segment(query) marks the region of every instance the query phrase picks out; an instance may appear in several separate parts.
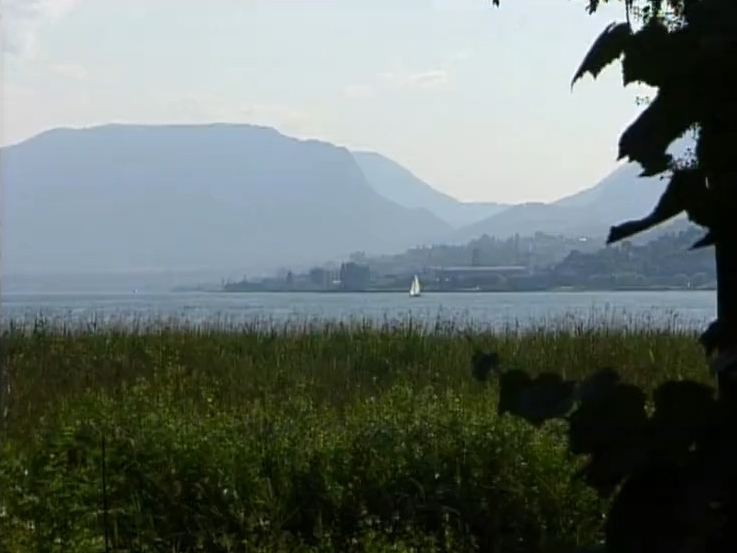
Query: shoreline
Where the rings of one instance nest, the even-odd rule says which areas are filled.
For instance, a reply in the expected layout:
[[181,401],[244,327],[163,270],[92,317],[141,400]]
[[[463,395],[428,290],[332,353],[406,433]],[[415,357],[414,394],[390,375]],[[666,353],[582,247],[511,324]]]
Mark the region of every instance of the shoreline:
[[[423,291],[421,296],[458,293],[469,294],[511,294],[520,293],[524,294],[537,293],[591,293],[644,292],[716,292],[716,287],[693,288],[673,287],[654,287],[608,288],[610,289],[590,288],[563,287],[544,289],[510,290],[485,290],[463,289],[435,290]],[[404,294],[409,297],[408,291],[403,289],[379,289],[357,290],[223,290],[176,290],[176,292],[194,292],[240,294],[261,294],[265,293],[272,294]]]

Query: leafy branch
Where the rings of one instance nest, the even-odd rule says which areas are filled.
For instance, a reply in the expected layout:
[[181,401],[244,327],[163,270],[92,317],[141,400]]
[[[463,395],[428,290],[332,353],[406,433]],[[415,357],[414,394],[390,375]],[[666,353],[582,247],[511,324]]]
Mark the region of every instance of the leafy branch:
[[[588,73],[595,78],[614,61],[621,60],[623,86],[640,82],[658,91],[620,137],[618,157],[641,165],[643,177],[670,174],[665,190],[650,215],[611,227],[607,243],[613,243],[646,230],[684,212],[690,220],[708,231],[692,248],[714,245],[717,270],[717,318],[699,338],[707,354],[719,353],[711,366],[718,378],[718,399],[712,389],[694,381],[667,382],[655,390],[650,399],[638,387],[620,382],[615,372],[607,368],[578,383],[553,374],[542,374],[534,378],[520,371],[494,372],[500,379],[499,413],[515,414],[538,426],[553,417],[568,421],[570,452],[589,457],[579,476],[605,496],[615,493],[606,522],[606,550],[613,552],[713,552],[737,549],[735,498],[737,494],[737,442],[734,437],[737,415],[737,230],[732,208],[737,204],[737,51],[737,2],[728,0],[624,0],[626,21],[608,25],[596,40],[573,76],[572,86]],[[692,161],[675,160],[668,151],[671,145],[689,131],[696,135]],[[588,13],[596,12],[601,0],[588,0]]]

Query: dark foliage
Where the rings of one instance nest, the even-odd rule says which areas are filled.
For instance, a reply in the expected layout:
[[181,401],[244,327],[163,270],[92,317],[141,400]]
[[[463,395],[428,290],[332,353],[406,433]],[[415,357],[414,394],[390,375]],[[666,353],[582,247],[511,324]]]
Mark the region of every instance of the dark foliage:
[[610,496],[615,492],[606,526],[607,550],[612,552],[663,551],[715,552],[733,550],[735,514],[732,502],[737,484],[737,447],[733,434],[735,413],[732,405],[716,398],[714,388],[690,381],[668,381],[654,390],[650,398],[638,387],[622,382],[616,372],[606,368],[581,381],[566,381],[556,374],[544,373],[534,377],[515,369],[500,374],[499,413],[511,413],[539,426],[548,420],[558,418],[568,421],[569,448],[572,454],[588,456],[588,461],[578,476],[604,496]]
[[630,25],[627,23],[612,23],[607,27],[597,39],[574,76],[572,85],[587,72],[591,73],[595,78],[608,65],[621,57],[631,35]]
[[472,357],[472,374],[475,379],[482,382],[487,380],[490,375],[498,368],[499,359],[497,352],[476,351]]
[[[611,371],[596,374],[593,381],[565,382],[557,375],[543,374],[533,378],[517,371],[502,372],[499,411],[515,414],[538,426],[551,417],[567,419],[571,453],[589,456],[580,476],[603,495],[615,494],[606,524],[606,549],[612,552],[716,552],[737,550],[737,441],[734,434],[737,412],[737,383],[732,375],[737,364],[737,231],[732,213],[737,195],[737,77],[737,2],[726,0],[625,0],[627,23],[610,24],[597,39],[574,76],[573,83],[588,73],[595,77],[611,62],[622,59],[623,84],[642,83],[658,89],[655,97],[619,138],[619,156],[641,164],[643,177],[671,172],[670,180],[658,204],[647,217],[611,227],[608,242],[613,243],[650,228],[683,212],[708,233],[692,247],[715,246],[717,277],[717,319],[700,338],[707,354],[719,353],[711,368],[718,373],[718,399],[714,390],[692,381],[668,381],[656,389],[649,400],[641,389],[619,381]],[[685,164],[672,158],[667,148],[689,130],[696,133],[695,159]],[[600,0],[589,0],[589,12],[596,11]],[[642,24],[636,30],[631,22],[631,15]]]
[[653,227],[686,211],[691,221],[702,226],[708,226],[710,221],[709,196],[704,173],[700,169],[690,168],[674,171],[668,186],[651,214],[641,219],[611,227],[607,243],[611,244]]

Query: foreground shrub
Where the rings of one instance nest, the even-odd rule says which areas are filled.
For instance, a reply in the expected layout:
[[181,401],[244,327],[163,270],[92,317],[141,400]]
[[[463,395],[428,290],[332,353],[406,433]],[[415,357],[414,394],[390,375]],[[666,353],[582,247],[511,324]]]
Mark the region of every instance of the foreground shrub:
[[232,551],[256,547],[332,545],[341,548],[364,542],[371,534],[406,540],[423,535],[464,549],[502,547],[504,551],[545,551],[545,544],[572,544],[596,537],[602,508],[584,486],[569,482],[574,467],[569,466],[562,437],[555,428],[540,432],[515,421],[494,416],[494,405],[484,393],[463,397],[450,391],[439,396],[430,388],[393,387],[380,397],[350,404],[342,412],[318,407],[301,396],[279,406],[256,401],[236,412],[196,412],[177,404],[176,394],[153,401],[150,385],[144,382],[130,388],[125,404],[116,404],[103,396],[70,406],[29,447],[13,450],[9,444],[3,452],[2,472],[5,504],[11,520],[2,531],[28,550],[41,551],[56,541],[59,551],[94,546],[102,534],[101,436],[106,436],[106,496],[113,544],[119,549]]
[[[115,551],[484,551],[555,552],[600,540],[607,503],[574,476],[585,460],[570,462],[565,425],[553,421],[537,428],[498,412],[496,385],[481,385],[469,376],[473,345],[498,349],[509,367],[562,368],[569,374],[582,376],[601,364],[617,364],[633,379],[652,387],[658,379],[690,370],[685,362],[670,364],[670,372],[656,369],[664,359],[702,359],[691,335],[583,328],[523,334],[458,336],[448,331],[428,333],[406,328],[367,329],[359,327],[297,333],[205,332],[172,328],[135,333],[106,331],[65,333],[53,330],[6,335],[3,360],[12,390],[0,460],[0,546],[9,551],[103,551],[106,528]],[[105,490],[103,494],[102,437],[105,441]]]

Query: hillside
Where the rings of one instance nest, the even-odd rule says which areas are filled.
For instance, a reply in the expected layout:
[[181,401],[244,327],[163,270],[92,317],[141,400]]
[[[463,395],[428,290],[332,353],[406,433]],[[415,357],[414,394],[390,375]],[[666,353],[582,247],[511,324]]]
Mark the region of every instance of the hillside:
[[602,224],[595,218],[590,218],[579,209],[569,208],[538,202],[532,202],[513,206],[496,215],[464,228],[454,233],[452,237],[452,243],[463,243],[485,234],[491,236],[502,239],[518,234],[523,235],[531,235],[537,232],[542,232],[556,235],[575,236],[579,235],[600,237],[604,235],[608,227]]
[[372,152],[353,152],[354,157],[368,182],[379,194],[400,205],[410,208],[425,208],[454,227],[461,227],[472,224],[502,211],[507,205],[490,202],[476,203],[463,202],[436,190],[398,163],[380,154]]
[[664,234],[657,238],[638,245],[626,243],[592,252],[573,251],[561,262],[552,268],[551,277],[561,285],[603,289],[634,287],[663,286],[682,288],[713,288],[716,279],[714,254],[712,250],[707,248],[689,251],[690,246],[703,235],[703,231],[695,226],[689,226],[684,230],[674,233]]
[[593,187],[551,203],[530,203],[513,206],[497,214],[452,233],[453,242],[464,242],[484,234],[503,238],[516,234],[531,234],[538,231],[553,234],[562,234],[568,236],[586,236],[600,238],[605,237],[611,225],[646,215],[653,208],[665,187],[666,182],[658,177],[639,177],[639,167],[628,164],[618,168]]
[[110,271],[156,269],[180,270],[203,268],[251,271],[272,269],[282,265],[298,266],[340,257],[357,250],[379,253],[398,251],[448,234],[452,228],[432,213],[395,204],[372,190],[349,151],[323,142],[292,139],[272,129],[245,125],[214,124],[210,125],[107,125],[84,129],[55,129],[3,150],[2,254],[3,272]]
[[654,207],[665,188],[667,181],[659,176],[653,177],[640,177],[641,168],[634,164],[625,164],[619,167],[593,187],[565,197],[553,203],[554,206],[566,209],[584,210],[591,215],[603,217],[606,221],[617,222],[646,215]]
[[[516,234],[528,235],[538,232],[571,236],[605,237],[611,225],[630,219],[643,217],[652,209],[665,188],[666,182],[659,177],[640,177],[641,168],[637,164],[627,163],[620,166],[592,187],[570,195],[548,204],[536,202],[512,206],[494,215],[455,231],[450,237],[453,243],[464,243],[483,234],[503,238]],[[688,136],[671,144],[669,152],[677,156],[683,155],[692,142]],[[667,228],[668,224],[647,233],[647,240],[660,234]]]

